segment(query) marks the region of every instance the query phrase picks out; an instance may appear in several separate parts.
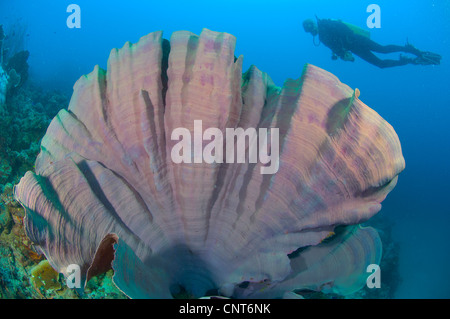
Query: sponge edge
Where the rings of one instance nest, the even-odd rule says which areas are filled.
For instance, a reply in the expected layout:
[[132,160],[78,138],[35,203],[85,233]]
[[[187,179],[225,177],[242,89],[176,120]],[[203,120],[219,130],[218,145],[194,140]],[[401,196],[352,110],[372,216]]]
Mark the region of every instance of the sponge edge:
[[173,297],[170,292],[169,275],[166,269],[160,267],[162,266],[160,265],[153,264],[151,270],[143,263],[141,259],[137,257],[133,249],[123,241],[119,239],[117,243],[114,245],[115,253],[114,259],[112,265],[114,272],[113,281],[120,290],[128,296],[132,298],[149,298],[149,296],[156,299],[161,298],[168,299]]

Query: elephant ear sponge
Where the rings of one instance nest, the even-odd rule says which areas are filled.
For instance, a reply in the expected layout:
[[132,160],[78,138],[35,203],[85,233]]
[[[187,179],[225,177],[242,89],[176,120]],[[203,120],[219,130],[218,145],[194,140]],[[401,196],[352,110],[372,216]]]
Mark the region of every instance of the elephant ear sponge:
[[[83,283],[95,274],[113,267],[115,284],[131,298],[170,298],[178,295],[200,297],[212,291],[233,298],[281,297],[295,290],[308,289],[346,294],[359,289],[365,284],[367,265],[380,262],[382,248],[379,236],[373,228],[359,227],[381,209],[381,203],[396,184],[398,174],[405,168],[400,143],[394,129],[374,111],[361,102],[354,91],[331,74],[315,66],[306,65],[299,80],[288,79],[282,88],[275,86],[269,76],[253,66],[242,74],[243,57],[234,58],[235,39],[232,35],[204,29],[199,36],[186,31],[174,32],[169,41],[163,39],[161,32],[150,33],[135,44],[126,43],[123,48],[112,50],[106,70],[96,66],[93,72],[77,80],[68,110],[61,110],[51,123],[42,141],[35,172],[27,172],[15,189],[15,196],[26,209],[25,225],[27,234],[56,270],[67,275],[67,267],[71,264],[80,265]],[[170,138],[176,128],[185,128],[192,134],[197,120],[202,120],[203,128],[218,128],[224,136],[227,128],[278,129],[280,139],[268,142],[269,151],[279,147],[278,171],[273,174],[260,174],[263,163],[175,163],[170,156],[176,142]]]

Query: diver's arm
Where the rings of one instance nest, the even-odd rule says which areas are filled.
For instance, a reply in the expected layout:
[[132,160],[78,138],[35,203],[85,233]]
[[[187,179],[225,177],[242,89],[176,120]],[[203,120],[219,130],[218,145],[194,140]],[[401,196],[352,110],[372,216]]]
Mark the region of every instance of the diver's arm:
[[352,51],[347,50],[342,42],[343,41],[336,41],[334,46],[331,48],[332,52],[332,60],[337,60],[338,57],[343,60],[345,61],[349,61],[353,62],[355,60],[351,52]]
[[345,51],[347,52],[343,55],[345,56],[341,56],[341,59],[345,61],[349,61],[354,62],[355,58],[354,57],[350,51]]
[[332,59],[336,61],[337,57],[342,58],[340,59],[345,60],[346,54],[347,56],[348,51],[344,49],[343,44],[342,46],[342,41],[334,41],[333,44],[335,45],[331,45],[330,48],[332,51]]

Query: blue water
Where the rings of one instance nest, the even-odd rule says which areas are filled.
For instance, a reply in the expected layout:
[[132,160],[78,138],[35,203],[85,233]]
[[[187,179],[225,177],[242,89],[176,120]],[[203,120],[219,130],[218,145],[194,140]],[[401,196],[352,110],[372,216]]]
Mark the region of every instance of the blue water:
[[[360,99],[391,123],[399,135],[407,168],[401,173],[398,184],[383,204],[382,215],[392,222],[394,239],[400,243],[399,258],[399,271],[402,281],[396,292],[396,298],[450,298],[450,281],[447,273],[450,268],[450,171],[449,167],[450,149],[449,119],[450,115],[450,1],[416,1],[360,0],[344,1],[266,1],[262,0],[254,1],[174,1],[10,0],[0,0],[0,22],[7,25],[19,20],[27,26],[26,47],[30,52],[30,77],[46,88],[57,88],[70,94],[74,83],[81,75],[89,73],[97,63],[104,68],[111,48],[122,47],[126,41],[136,42],[142,36],[152,31],[163,30],[166,38],[175,30],[187,30],[199,34],[203,28],[231,33],[237,37],[236,55],[244,54],[244,70],[253,64],[270,75],[277,85],[282,85],[285,78],[298,78],[305,62],[319,66],[337,75],[341,81],[361,91]],[[405,44],[407,39],[419,49],[441,53],[443,57],[440,66],[419,66],[411,65],[388,69],[379,69],[357,58],[355,63],[331,60],[331,51],[324,46],[314,47],[311,36],[303,31],[302,20],[315,17],[340,19],[367,29],[366,20],[369,15],[365,9],[373,2],[381,7],[381,28],[370,30],[372,39],[382,44]],[[81,29],[70,29],[66,26],[67,6],[73,2],[81,7]],[[397,59],[398,53],[389,56]]]

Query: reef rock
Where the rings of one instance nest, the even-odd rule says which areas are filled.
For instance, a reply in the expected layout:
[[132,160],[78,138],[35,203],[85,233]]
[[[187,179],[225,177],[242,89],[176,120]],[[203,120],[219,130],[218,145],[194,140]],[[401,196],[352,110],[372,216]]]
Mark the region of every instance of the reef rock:
[[[367,265],[380,262],[381,242],[375,229],[358,226],[382,209],[380,204],[393,188],[404,165],[400,143],[394,129],[373,110],[360,101],[352,89],[324,70],[307,64],[300,79],[286,81],[282,88],[275,86],[269,76],[253,66],[242,75],[243,57],[234,58],[235,39],[232,35],[204,29],[200,36],[184,31],[173,33],[169,42],[158,32],[150,33],[135,44],[126,43],[124,48],[112,50],[106,70],[96,66],[93,72],[77,80],[68,110],[61,110],[51,123],[43,140],[34,172],[27,172],[15,189],[15,196],[26,209],[25,225],[27,234],[56,270],[65,274],[69,264],[80,264],[84,281],[112,266],[115,284],[130,297],[170,298],[182,295],[196,297],[212,294],[234,297],[282,297],[291,291],[305,289],[346,294],[361,288],[365,283]],[[204,128],[269,128],[279,128],[279,170],[274,174],[260,174],[261,163],[175,163],[170,156],[176,142],[170,138],[175,128],[186,128],[192,133],[194,120],[202,120]]]

